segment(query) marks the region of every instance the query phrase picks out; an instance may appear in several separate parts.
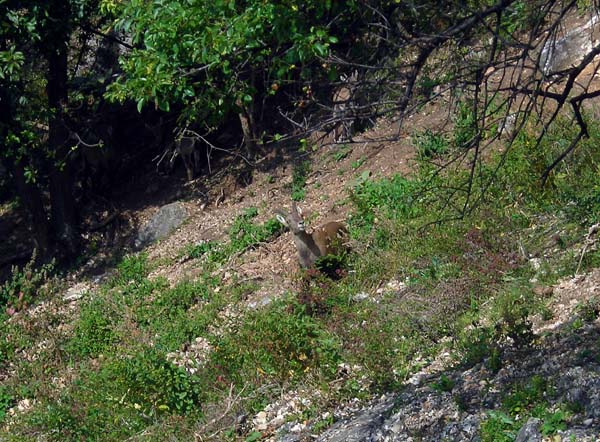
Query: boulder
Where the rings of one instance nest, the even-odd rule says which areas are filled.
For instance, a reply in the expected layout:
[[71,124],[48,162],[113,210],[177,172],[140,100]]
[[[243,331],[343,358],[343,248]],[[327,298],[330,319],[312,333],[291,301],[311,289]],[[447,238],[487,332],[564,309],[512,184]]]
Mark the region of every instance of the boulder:
[[157,213],[144,225],[141,227],[135,240],[135,247],[139,249],[143,248],[157,240],[165,237],[182,224],[188,217],[187,211],[181,203],[175,202],[161,207]]
[[542,442],[542,436],[539,429],[541,421],[537,418],[530,418],[520,429],[514,442]]
[[598,17],[595,16],[586,23],[568,32],[562,37],[555,40],[549,40],[543,47],[540,59],[541,68],[545,75],[550,75],[578,64],[591,50],[593,46],[597,44],[600,36],[599,34]]

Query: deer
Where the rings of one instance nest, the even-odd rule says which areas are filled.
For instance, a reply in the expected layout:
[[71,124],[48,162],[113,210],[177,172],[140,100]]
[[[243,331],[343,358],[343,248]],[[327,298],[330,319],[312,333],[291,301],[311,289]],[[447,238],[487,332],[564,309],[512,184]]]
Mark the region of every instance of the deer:
[[188,181],[193,180],[199,168],[200,160],[200,154],[196,147],[197,138],[193,137],[183,136],[175,141],[175,151],[171,159],[171,169],[177,154],[182,158],[187,174]]
[[333,117],[337,124],[334,129],[333,136],[336,143],[352,142],[352,137],[354,121],[353,110],[353,91],[358,81],[358,72],[354,71],[351,75],[342,75],[340,78],[344,84],[335,91],[332,99],[333,103]]
[[185,167],[187,174],[188,181],[192,181],[198,172],[200,167],[200,153],[198,149],[201,137],[193,131],[186,128],[177,128],[174,130],[175,138],[170,144],[166,151],[161,156],[157,163],[157,169],[164,159],[170,155],[170,159],[168,159],[168,170],[172,172],[177,157],[181,157]]
[[295,202],[292,202],[291,211],[288,213],[280,209],[275,210],[276,219],[289,229],[293,235],[293,239],[297,249],[301,268],[312,268],[317,260],[322,257],[329,255],[338,255],[346,250],[344,239],[347,235],[348,231],[345,225],[339,222],[329,222],[316,228],[310,234],[306,231],[301,209],[297,206]]

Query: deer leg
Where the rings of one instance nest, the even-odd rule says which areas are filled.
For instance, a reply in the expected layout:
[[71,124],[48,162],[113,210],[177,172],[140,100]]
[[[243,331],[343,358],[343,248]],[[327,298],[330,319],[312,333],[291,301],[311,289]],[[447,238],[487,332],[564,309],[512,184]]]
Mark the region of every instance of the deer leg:
[[194,176],[194,171],[193,162],[191,157],[192,155],[188,153],[184,154],[186,155],[182,154],[182,159],[183,159],[187,174],[188,181],[192,180]]
[[200,151],[199,153],[197,149],[194,149],[193,154],[193,159],[194,173],[196,176],[200,170]]

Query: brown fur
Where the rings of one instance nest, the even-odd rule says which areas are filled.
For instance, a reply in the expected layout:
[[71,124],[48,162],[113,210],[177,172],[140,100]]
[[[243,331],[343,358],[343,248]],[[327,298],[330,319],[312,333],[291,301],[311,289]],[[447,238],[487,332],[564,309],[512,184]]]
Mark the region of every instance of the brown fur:
[[341,222],[329,222],[315,229],[311,233],[307,233],[304,226],[304,220],[295,203],[292,203],[292,209],[289,214],[281,210],[276,210],[277,217],[280,222],[289,228],[293,235],[294,242],[298,251],[301,267],[308,268],[312,267],[317,259],[330,254],[335,255],[342,253],[345,250],[344,239],[347,235],[347,229]]

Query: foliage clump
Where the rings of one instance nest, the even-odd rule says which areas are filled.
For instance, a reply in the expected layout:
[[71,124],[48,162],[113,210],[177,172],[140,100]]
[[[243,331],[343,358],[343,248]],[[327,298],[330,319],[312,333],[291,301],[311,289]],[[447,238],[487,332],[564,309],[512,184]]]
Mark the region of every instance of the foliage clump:
[[36,267],[36,254],[34,253],[29,262],[21,269],[14,265],[11,270],[11,277],[0,286],[0,308],[8,305],[8,310],[13,313],[29,305],[42,294],[49,293],[53,288],[49,286],[43,288],[51,279],[55,266],[54,262],[52,262]]
[[194,258],[204,258],[206,262],[217,264],[221,264],[237,253],[241,253],[260,244],[265,242],[282,233],[283,227],[275,218],[271,218],[261,225],[257,225],[252,222],[252,219],[258,216],[258,210],[254,207],[250,207],[244,211],[241,215],[237,216],[229,229],[229,242],[224,244],[216,241],[208,241],[187,248],[186,252],[189,257]]

